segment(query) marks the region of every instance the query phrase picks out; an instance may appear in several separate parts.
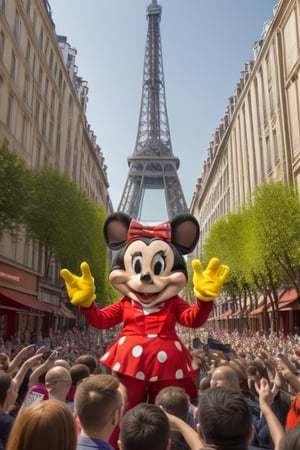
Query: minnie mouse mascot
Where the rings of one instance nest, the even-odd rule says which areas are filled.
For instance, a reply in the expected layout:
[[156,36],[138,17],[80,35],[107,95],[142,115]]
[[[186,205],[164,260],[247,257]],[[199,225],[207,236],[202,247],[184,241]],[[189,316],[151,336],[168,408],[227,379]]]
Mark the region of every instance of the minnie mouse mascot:
[[109,279],[113,287],[124,296],[115,303],[100,309],[95,302],[95,288],[88,264],[84,261],[81,265],[82,276],[78,277],[65,269],[61,269],[61,275],[65,281],[71,304],[80,305],[80,311],[94,328],[108,329],[122,323],[122,330],[116,341],[110,346],[100,360],[116,374],[127,389],[128,399],[127,409],[145,400],[154,403],[156,394],[163,388],[170,385],[184,388],[191,399],[197,396],[195,376],[199,369],[193,364],[191,355],[176,333],[175,328],[177,323],[185,327],[198,328],[205,323],[213,307],[213,299],[218,296],[229,270],[227,266],[220,264],[218,259],[214,258],[209,262],[207,269],[203,271],[199,260],[192,260],[195,303],[191,306],[178,295],[187,282],[187,270],[183,256],[192,252],[199,240],[199,225],[195,217],[190,214],[180,214],[173,219],[156,226],[144,226],[124,213],[112,213],[106,220],[104,227],[104,237],[109,248],[117,252],[111,268]]

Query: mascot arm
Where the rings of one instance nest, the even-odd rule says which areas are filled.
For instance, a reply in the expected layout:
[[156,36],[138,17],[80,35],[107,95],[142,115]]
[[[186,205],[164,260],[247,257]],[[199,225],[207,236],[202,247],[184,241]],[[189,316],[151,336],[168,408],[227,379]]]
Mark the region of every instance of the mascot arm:
[[207,320],[209,315],[213,308],[213,301],[205,302],[198,299],[195,303],[191,306],[184,300],[179,297],[178,296],[176,302],[172,302],[176,305],[176,320],[179,324],[189,328],[198,328],[204,325]]
[[124,303],[120,300],[115,303],[102,308],[99,308],[97,304],[93,303],[92,307],[88,309],[80,307],[80,312],[86,317],[92,327],[99,329],[109,329],[123,322],[124,317],[123,315]]
[[70,301],[74,305],[79,305],[85,308],[90,308],[94,302],[96,297],[95,292],[94,278],[92,277],[89,266],[85,261],[80,266],[82,274],[81,276],[77,276],[72,273],[67,269],[62,269],[60,273],[65,282],[67,291]]
[[224,282],[229,272],[229,267],[225,265],[221,265],[217,258],[212,258],[209,263],[205,271],[202,271],[202,266],[200,260],[192,260],[192,267],[194,271],[193,278],[194,289],[194,293],[196,297],[204,302],[211,302],[216,297],[220,295],[221,289]]

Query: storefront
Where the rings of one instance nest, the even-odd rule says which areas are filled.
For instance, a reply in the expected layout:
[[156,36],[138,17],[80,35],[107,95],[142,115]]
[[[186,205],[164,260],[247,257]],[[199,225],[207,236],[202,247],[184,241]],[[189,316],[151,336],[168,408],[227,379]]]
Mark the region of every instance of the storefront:
[[27,341],[36,339],[46,333],[47,335],[51,323],[53,311],[50,306],[45,303],[38,300],[37,294],[38,278],[37,274],[27,271],[17,266],[14,266],[0,261],[0,337],[4,339],[9,339],[13,336],[17,336]]

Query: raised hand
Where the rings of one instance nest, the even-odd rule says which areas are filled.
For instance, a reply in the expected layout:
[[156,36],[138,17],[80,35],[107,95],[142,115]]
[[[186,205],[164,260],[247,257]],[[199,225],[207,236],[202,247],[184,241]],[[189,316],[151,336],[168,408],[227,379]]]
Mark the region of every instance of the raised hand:
[[62,269],[60,273],[65,282],[68,294],[70,301],[73,305],[79,305],[85,308],[89,308],[92,304],[96,298],[95,291],[94,278],[92,277],[88,263],[83,262],[80,267],[82,274],[83,275],[79,277],[72,273],[67,269]]
[[194,289],[194,293],[196,297],[203,301],[209,302],[219,295],[223,284],[229,272],[229,267],[225,265],[221,265],[217,258],[212,258],[209,263],[205,271],[202,271],[202,266],[200,260],[192,260],[192,267],[194,271],[193,279]]

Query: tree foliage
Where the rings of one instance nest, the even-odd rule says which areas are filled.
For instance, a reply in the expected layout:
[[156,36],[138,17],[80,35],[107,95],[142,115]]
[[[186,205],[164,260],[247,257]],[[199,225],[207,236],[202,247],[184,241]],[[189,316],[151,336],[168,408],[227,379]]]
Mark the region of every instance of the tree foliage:
[[[76,273],[82,261],[88,261],[94,277],[97,290],[106,303],[108,295],[105,278],[108,272],[107,253],[102,232],[105,213],[104,208],[96,208],[88,198],[86,194],[80,190],[76,183],[52,168],[45,167],[35,175],[29,204],[26,214],[26,224],[29,235],[39,241],[47,251],[46,266],[52,254],[56,254],[63,266]],[[47,273],[47,265],[44,272]]]
[[257,239],[260,241],[265,253],[265,257],[273,273],[277,275],[277,283],[284,283],[285,279],[297,289],[299,294],[300,246],[300,204],[298,191],[279,182],[273,182],[271,183],[262,185],[257,188],[254,194],[254,198],[253,209],[257,226]]
[[31,187],[32,179],[31,172],[27,170],[24,161],[22,160],[14,153],[2,148],[0,151],[0,235],[6,230],[12,233],[17,232],[20,224],[22,224],[24,220],[24,212],[28,201],[28,197]]
[[278,309],[278,299],[280,290],[295,286],[299,296],[300,252],[300,209],[299,194],[297,190],[277,182],[271,182],[258,186],[248,204],[247,202],[237,214],[229,214],[214,224],[204,244],[204,260],[206,264],[211,257],[217,256],[222,263],[229,265],[230,271],[228,279],[223,288],[231,298],[244,298],[244,303],[253,296],[257,299],[260,294],[270,299],[273,308]]
[[60,260],[62,267],[66,267],[74,273],[78,273],[82,261],[88,261],[95,281],[97,300],[102,306],[111,303],[120,295],[112,287],[108,280],[109,267],[108,252],[103,235],[103,227],[106,213],[103,206],[96,207],[74,181],[53,168],[45,166],[38,173],[26,168],[25,163],[12,152],[2,149],[0,153],[0,233],[4,230],[17,232],[20,225],[25,226],[29,238],[36,239],[45,250],[45,259],[44,276],[47,277],[51,259],[54,254]]

